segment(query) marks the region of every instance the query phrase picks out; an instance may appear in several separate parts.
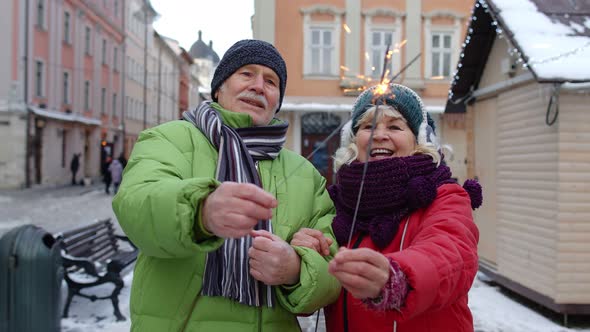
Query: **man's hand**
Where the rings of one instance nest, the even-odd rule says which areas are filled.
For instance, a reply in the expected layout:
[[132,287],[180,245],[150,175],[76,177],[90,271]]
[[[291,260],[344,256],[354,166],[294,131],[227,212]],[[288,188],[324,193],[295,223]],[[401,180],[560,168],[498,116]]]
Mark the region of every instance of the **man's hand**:
[[248,254],[250,258],[250,274],[256,279],[268,285],[296,284],[299,280],[300,270],[300,258],[293,248],[285,241],[279,237],[265,230],[256,230],[249,233],[254,237],[252,246],[249,250]]
[[204,228],[219,237],[226,238],[239,238],[249,234],[258,221],[272,218],[272,209],[277,206],[277,201],[273,196],[257,186],[249,183],[224,182],[204,200],[202,215]]
[[295,233],[290,243],[293,246],[300,246],[305,247],[316,250],[320,255],[324,256],[328,256],[330,253],[330,246],[333,242],[333,240],[324,236],[324,235],[321,231],[314,229],[307,228],[303,228]]
[[390,271],[390,264],[387,258],[379,252],[367,248],[351,249],[341,248],[330,263],[328,269],[331,274],[339,280],[343,287],[349,291],[351,295],[358,299],[375,298],[378,296],[388,280]]

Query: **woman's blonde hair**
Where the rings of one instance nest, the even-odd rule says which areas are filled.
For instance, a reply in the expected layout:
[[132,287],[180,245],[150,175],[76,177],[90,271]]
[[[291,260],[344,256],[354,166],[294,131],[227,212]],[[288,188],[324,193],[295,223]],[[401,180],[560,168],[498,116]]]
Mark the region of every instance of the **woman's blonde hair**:
[[[341,146],[335,153],[334,158],[334,167],[335,171],[338,171],[342,165],[349,164],[358,158],[359,151],[356,142],[355,129],[350,127],[350,123],[345,125],[341,134]],[[425,154],[429,155],[433,158],[433,162],[439,165],[442,159],[440,154],[436,147],[420,145],[415,135],[416,141],[416,148],[413,154]],[[388,105],[380,105],[379,108],[378,117],[375,121],[379,121],[385,116],[394,118],[395,119],[400,119],[407,123],[406,119],[402,115],[402,114],[393,107]],[[372,122],[377,107],[372,105],[361,117],[358,121],[356,127],[358,128],[363,124]]]

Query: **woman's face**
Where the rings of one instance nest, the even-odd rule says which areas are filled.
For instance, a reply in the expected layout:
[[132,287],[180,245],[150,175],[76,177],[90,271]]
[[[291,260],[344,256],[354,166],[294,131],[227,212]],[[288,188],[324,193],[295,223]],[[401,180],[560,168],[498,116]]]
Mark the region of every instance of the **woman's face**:
[[372,121],[372,117],[362,122],[359,126],[356,136],[356,143],[358,150],[358,161],[362,162],[378,160],[395,157],[403,157],[413,155],[416,149],[416,138],[404,119],[384,115],[378,117],[372,139],[371,150],[367,153],[371,133]]

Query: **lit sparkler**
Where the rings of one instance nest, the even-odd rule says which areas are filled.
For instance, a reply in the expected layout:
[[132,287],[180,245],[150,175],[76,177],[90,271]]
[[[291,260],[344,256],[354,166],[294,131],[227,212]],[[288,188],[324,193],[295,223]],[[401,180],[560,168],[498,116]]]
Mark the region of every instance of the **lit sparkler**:
[[344,30],[349,34],[351,33],[351,30],[345,22],[343,25]]

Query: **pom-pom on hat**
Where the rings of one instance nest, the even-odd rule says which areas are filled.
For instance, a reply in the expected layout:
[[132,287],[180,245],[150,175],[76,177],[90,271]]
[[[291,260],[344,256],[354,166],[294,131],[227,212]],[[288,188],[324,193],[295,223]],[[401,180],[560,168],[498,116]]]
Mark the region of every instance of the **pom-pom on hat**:
[[253,64],[263,65],[271,69],[276,73],[280,80],[279,89],[280,87],[280,97],[277,112],[279,111],[282,103],[285,91],[287,78],[287,71],[285,62],[278,50],[271,44],[262,40],[246,39],[237,42],[228,49],[219,63],[215,71],[211,84],[211,94],[213,101],[217,102],[216,92],[226,79],[244,65]]
[[423,103],[419,96],[411,89],[403,85],[390,83],[387,87],[387,90],[381,96],[376,93],[377,85],[369,88],[359,95],[356,100],[352,110],[350,130],[353,132],[347,135],[355,135],[358,130],[359,121],[368,109],[377,105],[384,105],[391,106],[401,114],[407,122],[409,127],[417,138],[418,144],[425,146],[431,145],[439,149],[439,144],[434,131],[435,126],[433,121],[426,111]]

